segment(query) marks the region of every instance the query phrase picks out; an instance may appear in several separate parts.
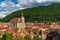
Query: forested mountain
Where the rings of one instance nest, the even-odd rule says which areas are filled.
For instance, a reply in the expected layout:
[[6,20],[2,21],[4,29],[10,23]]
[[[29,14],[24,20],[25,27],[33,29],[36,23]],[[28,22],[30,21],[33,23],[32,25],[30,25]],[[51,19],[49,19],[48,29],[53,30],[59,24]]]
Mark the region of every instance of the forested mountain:
[[22,12],[23,12],[25,17],[25,21],[27,22],[31,21],[32,22],[39,21],[37,22],[46,21],[55,21],[53,22],[57,21],[55,22],[60,21],[60,3],[53,3],[53,4],[46,6],[42,6],[31,8],[29,8],[21,10],[16,11],[8,15],[2,19],[0,19],[1,22],[9,22],[11,18],[13,18],[20,17]]

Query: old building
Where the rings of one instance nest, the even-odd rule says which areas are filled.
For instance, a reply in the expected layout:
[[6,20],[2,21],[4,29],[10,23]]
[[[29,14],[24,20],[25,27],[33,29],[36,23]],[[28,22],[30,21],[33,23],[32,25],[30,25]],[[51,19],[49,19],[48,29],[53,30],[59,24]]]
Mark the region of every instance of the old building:
[[15,28],[24,29],[25,27],[25,19],[23,13],[21,14],[21,18],[15,18],[11,19],[9,23],[10,25],[10,27]]

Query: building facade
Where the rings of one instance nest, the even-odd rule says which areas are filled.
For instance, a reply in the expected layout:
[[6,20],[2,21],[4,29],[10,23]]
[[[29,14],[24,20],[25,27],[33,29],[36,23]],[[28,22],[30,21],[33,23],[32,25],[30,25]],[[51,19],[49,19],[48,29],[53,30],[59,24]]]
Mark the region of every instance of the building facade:
[[23,13],[22,13],[20,18],[15,18],[11,19],[9,23],[10,27],[15,28],[24,29],[25,27],[25,19]]

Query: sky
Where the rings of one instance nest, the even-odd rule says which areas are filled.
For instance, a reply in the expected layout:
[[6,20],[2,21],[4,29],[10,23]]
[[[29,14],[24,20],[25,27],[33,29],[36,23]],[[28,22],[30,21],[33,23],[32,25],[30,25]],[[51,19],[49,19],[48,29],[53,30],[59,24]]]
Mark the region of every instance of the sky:
[[2,18],[17,10],[19,10],[28,8],[32,7],[43,6],[41,5],[46,6],[54,2],[60,2],[60,0],[0,0],[0,18]]

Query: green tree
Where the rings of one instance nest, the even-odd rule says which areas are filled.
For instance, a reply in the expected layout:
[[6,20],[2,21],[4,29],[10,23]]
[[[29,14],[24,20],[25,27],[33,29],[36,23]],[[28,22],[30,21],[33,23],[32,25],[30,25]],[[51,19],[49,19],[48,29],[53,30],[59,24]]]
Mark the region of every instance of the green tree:
[[2,38],[0,38],[0,40],[2,40]]
[[33,40],[42,40],[42,38],[39,38],[38,34],[37,36],[36,34],[33,38]]
[[26,40],[31,40],[31,37],[28,35],[27,35],[23,38]]
[[5,40],[12,40],[13,36],[12,38],[12,34],[4,34],[2,39]]
[[24,38],[22,37],[17,37],[16,40],[24,40]]

